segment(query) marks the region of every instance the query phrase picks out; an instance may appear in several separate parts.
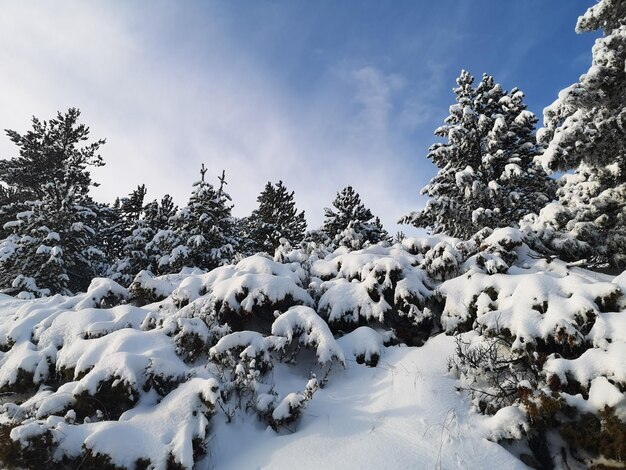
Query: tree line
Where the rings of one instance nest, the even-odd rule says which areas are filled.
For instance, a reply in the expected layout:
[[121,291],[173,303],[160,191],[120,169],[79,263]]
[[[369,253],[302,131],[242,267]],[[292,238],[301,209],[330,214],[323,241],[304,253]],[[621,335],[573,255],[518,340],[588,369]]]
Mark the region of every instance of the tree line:
[[111,205],[94,201],[88,191],[95,185],[89,170],[105,164],[98,153],[105,140],[89,141],[90,129],[79,121],[80,110],[72,108],[47,121],[32,118],[32,129],[23,134],[8,129],[7,134],[20,151],[17,157],[0,161],[0,253],[0,288],[3,293],[42,296],[59,293],[68,294],[84,291],[93,277],[110,277],[126,287],[141,270],[148,270],[157,275],[176,273],[186,267],[209,270],[259,252],[274,253],[281,243],[294,245],[315,241],[331,249],[340,246],[356,249],[390,239],[379,220],[366,207],[350,185],[338,193],[332,207],[326,209],[322,229],[306,232],[305,212],[297,209],[293,193],[281,182],[267,183],[257,199],[258,206],[248,217],[238,218],[232,215],[233,202],[226,190],[226,179],[223,171],[216,184],[208,182],[206,167],[202,166],[199,181],[193,183],[188,203],[178,208],[170,195],[165,195],[161,200],[145,201],[147,189],[141,184],[127,196],[119,198]]
[[[281,243],[292,246],[310,242],[329,250],[342,246],[352,250],[391,240],[377,217],[363,203],[351,185],[341,190],[326,213],[322,228],[306,232],[305,212],[297,210],[293,193],[280,181],[267,183],[257,199],[258,206],[248,217],[234,218],[224,173],[212,184],[203,165],[200,180],[193,184],[188,204],[179,208],[168,194],[159,201],[145,202],[145,184],[110,205],[94,201],[88,192],[95,184],[89,170],[105,164],[98,152],[105,140],[89,141],[90,129],[79,121],[80,110],[72,108],[47,121],[32,119],[32,128],[23,134],[8,129],[7,135],[19,150],[18,156],[0,161],[0,292],[36,296],[83,291],[94,276],[107,276],[127,286],[142,269],[157,275],[176,273],[186,266],[209,270],[261,251],[273,255]],[[621,2],[608,1],[578,23],[578,31],[604,30],[604,37],[593,48],[593,66],[579,81],[561,92],[557,100],[544,111],[544,127],[536,131],[537,119],[524,102],[524,93],[515,87],[508,92],[487,73],[477,82],[468,71],[461,71],[449,115],[435,133],[441,140],[431,146],[427,156],[439,170],[421,192],[430,198],[423,209],[403,216],[401,222],[467,240],[484,228],[517,227],[524,233],[526,243],[541,254],[569,260],[584,260],[587,267],[622,269],[626,263],[626,76],[621,30],[626,20]]]

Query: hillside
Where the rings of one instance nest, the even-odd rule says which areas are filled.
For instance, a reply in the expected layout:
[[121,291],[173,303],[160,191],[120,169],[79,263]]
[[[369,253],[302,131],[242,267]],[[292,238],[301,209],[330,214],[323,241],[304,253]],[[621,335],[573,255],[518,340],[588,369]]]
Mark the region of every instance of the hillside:
[[85,294],[22,300],[7,296],[0,297],[0,385],[2,404],[0,458],[6,466],[53,468],[78,466],[113,468],[310,468],[510,468],[541,467],[546,456],[577,469],[596,462],[618,465],[624,460],[626,358],[626,278],[603,275],[537,256],[523,243],[517,229],[499,229],[471,243],[445,237],[407,239],[392,246],[381,244],[353,252],[343,248],[322,257],[314,250],[282,248],[274,260],[259,254],[205,273],[196,269],[159,277],[141,272],[128,290],[108,279],[94,279]]

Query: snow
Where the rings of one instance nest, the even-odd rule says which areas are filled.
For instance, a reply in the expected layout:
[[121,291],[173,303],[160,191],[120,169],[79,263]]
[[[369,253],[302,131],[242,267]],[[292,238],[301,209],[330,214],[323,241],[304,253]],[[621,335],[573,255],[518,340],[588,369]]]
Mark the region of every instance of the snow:
[[328,363],[335,359],[342,364],[346,364],[343,352],[338,345],[325,321],[311,308],[304,306],[296,306],[291,308],[276,319],[272,326],[272,334],[276,336],[282,336],[286,338],[288,342],[291,342],[297,337],[300,344],[309,347],[315,348],[317,358],[320,364]]
[[[273,469],[296,468],[308,469],[329,468],[356,469],[371,468],[478,468],[521,469],[528,468],[503,448],[490,440],[492,429],[491,419],[478,415],[470,410],[465,398],[454,389],[455,380],[446,374],[446,361],[453,348],[452,337],[439,336],[430,340],[422,348],[392,347],[386,350],[383,362],[373,369],[348,360],[345,371],[331,379],[326,387],[319,390],[308,404],[297,432],[278,435],[270,429],[254,429],[241,420],[228,424],[218,422],[213,432],[211,454],[200,468],[252,468]],[[277,368],[273,375],[284,381],[288,370]],[[246,441],[245,451],[239,445]]]
[[363,326],[344,336],[339,339],[338,343],[346,354],[352,359],[366,363],[366,364],[375,366],[379,359],[383,355],[384,335],[369,327]]

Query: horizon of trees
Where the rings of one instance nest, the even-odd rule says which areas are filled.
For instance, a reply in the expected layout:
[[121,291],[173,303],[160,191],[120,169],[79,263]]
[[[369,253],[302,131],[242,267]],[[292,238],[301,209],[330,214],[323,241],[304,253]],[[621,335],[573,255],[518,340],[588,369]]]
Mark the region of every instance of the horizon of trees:
[[[305,213],[296,208],[295,195],[281,182],[268,182],[257,199],[258,207],[247,217],[232,216],[233,203],[227,191],[224,171],[213,185],[206,178],[207,169],[202,165],[200,180],[193,183],[187,204],[179,208],[168,194],[158,201],[145,202],[146,188],[143,184],[111,205],[94,201],[88,193],[95,184],[89,170],[105,164],[98,152],[105,139],[90,141],[90,128],[79,122],[80,110],[72,108],[45,122],[33,116],[31,129],[24,134],[7,129],[8,138],[20,149],[17,157],[0,161],[0,292],[37,296],[84,291],[93,277],[107,276],[127,286],[142,269],[157,275],[176,273],[186,266],[208,270],[262,251],[272,255],[282,245],[295,247],[305,243],[323,247],[328,251],[341,247],[352,250],[391,240],[380,221],[362,203],[359,195],[350,185],[338,192],[331,208],[325,208],[322,227],[307,232]],[[561,92],[557,100],[544,110],[544,127],[536,131],[537,118],[525,105],[523,92],[517,88],[507,91],[486,73],[477,84],[469,72],[462,70],[454,90],[455,100],[443,125],[434,131],[441,140],[430,147],[427,156],[439,170],[421,192],[430,197],[424,209],[403,216],[400,222],[466,240],[485,228],[516,227],[523,232],[526,244],[541,254],[571,260],[585,259],[587,267],[623,268],[626,263],[626,109],[624,50],[617,34],[624,25],[621,3],[607,0],[588,17],[579,21],[578,32],[602,29],[605,36],[592,48],[593,66],[579,81]],[[549,175],[557,170],[563,175],[555,179]]]

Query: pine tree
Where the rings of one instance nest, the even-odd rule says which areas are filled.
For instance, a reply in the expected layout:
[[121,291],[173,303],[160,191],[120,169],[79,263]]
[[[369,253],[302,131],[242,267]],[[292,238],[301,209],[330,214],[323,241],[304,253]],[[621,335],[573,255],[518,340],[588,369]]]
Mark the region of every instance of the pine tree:
[[166,194],[159,202],[155,200],[146,205],[143,210],[146,222],[155,232],[159,230],[170,228],[170,220],[176,213],[178,209],[170,195]]
[[298,212],[295,205],[294,192],[289,192],[280,180],[277,184],[273,184],[269,181],[257,199],[259,207],[253,211],[249,221],[251,228],[251,238],[253,242],[255,252],[266,252],[272,254],[280,244],[280,239],[285,238],[293,247],[303,240],[306,227],[305,211]]
[[382,226],[379,217],[375,218],[369,209],[364,206],[359,196],[350,185],[340,191],[333,202],[335,210],[325,207],[325,218],[322,229],[334,242],[336,246],[344,246],[354,249],[360,249],[366,246],[388,240],[389,236]]
[[89,188],[94,185],[87,167],[103,165],[102,158],[96,153],[105,140],[84,144],[89,138],[89,128],[77,122],[81,112],[73,107],[64,114],[58,113],[56,118],[48,121],[32,120],[32,129],[23,135],[8,129],[7,136],[19,147],[19,157],[0,161],[0,180],[13,190],[17,200],[28,209],[15,214],[14,220],[4,225],[11,233],[0,242],[0,288],[9,293],[16,293],[25,289],[39,295],[84,290],[96,273],[96,266],[101,261],[102,253],[95,245],[95,233],[92,226],[99,208],[88,196]]
[[534,165],[533,160],[539,150],[534,141],[533,135],[536,119],[523,102],[523,93],[517,89],[507,92],[489,76],[484,74],[480,83],[474,88],[474,78],[466,71],[462,71],[454,90],[457,103],[450,108],[450,114],[443,125],[435,131],[435,135],[447,140],[430,146],[428,157],[439,169],[438,173],[421,192],[431,197],[424,210],[406,215],[400,222],[429,228],[435,233],[446,233],[453,236],[467,238],[484,227],[515,226],[523,215],[538,211],[553,198],[554,185],[542,169]]
[[561,91],[557,100],[544,110],[544,127],[538,133],[538,140],[547,147],[539,159],[544,167],[551,171],[562,171],[575,170],[573,174],[566,174],[562,179],[562,187],[558,190],[559,201],[572,216],[558,228],[591,245],[591,254],[599,264],[607,261],[614,266],[626,266],[626,68],[626,3],[621,0],[603,0],[590,8],[578,21],[577,32],[603,30],[604,36],[597,40],[592,50],[592,65],[588,72],[581,77],[580,81]]
[[[170,220],[175,214],[177,209],[170,195],[165,195],[160,202],[156,200],[142,206],[146,191],[145,186],[141,185],[126,198],[116,200],[116,212],[119,223],[110,226],[108,232],[114,232],[108,238],[118,240],[119,247],[118,254],[114,257],[115,261],[108,270],[107,274],[110,278],[123,285],[128,286],[139,272],[143,270],[159,273],[159,262],[164,256],[163,247],[168,254],[173,247],[180,245],[181,241],[180,237],[174,237],[170,236],[171,229]],[[170,272],[169,265],[163,272]],[[161,233],[159,237],[155,237],[157,233]]]
[[216,189],[204,179],[206,171],[203,164],[201,171],[202,179],[193,185],[193,190],[188,205],[177,212],[171,219],[172,229],[159,231],[150,245],[151,249],[159,249],[165,253],[158,262],[160,272],[177,272],[183,267],[194,267],[209,270],[230,262],[234,253],[234,246],[235,242],[233,220],[231,216],[231,199],[224,189],[224,172],[220,180],[220,187]]
[[143,202],[147,191],[145,185],[139,185],[136,189],[131,192],[128,197],[116,198],[113,206],[108,208],[103,215],[105,218],[105,222],[101,228],[101,233],[103,241],[104,252],[108,260],[112,262],[116,261],[124,257],[123,248],[126,238],[130,236],[137,227],[137,223],[143,212]]

